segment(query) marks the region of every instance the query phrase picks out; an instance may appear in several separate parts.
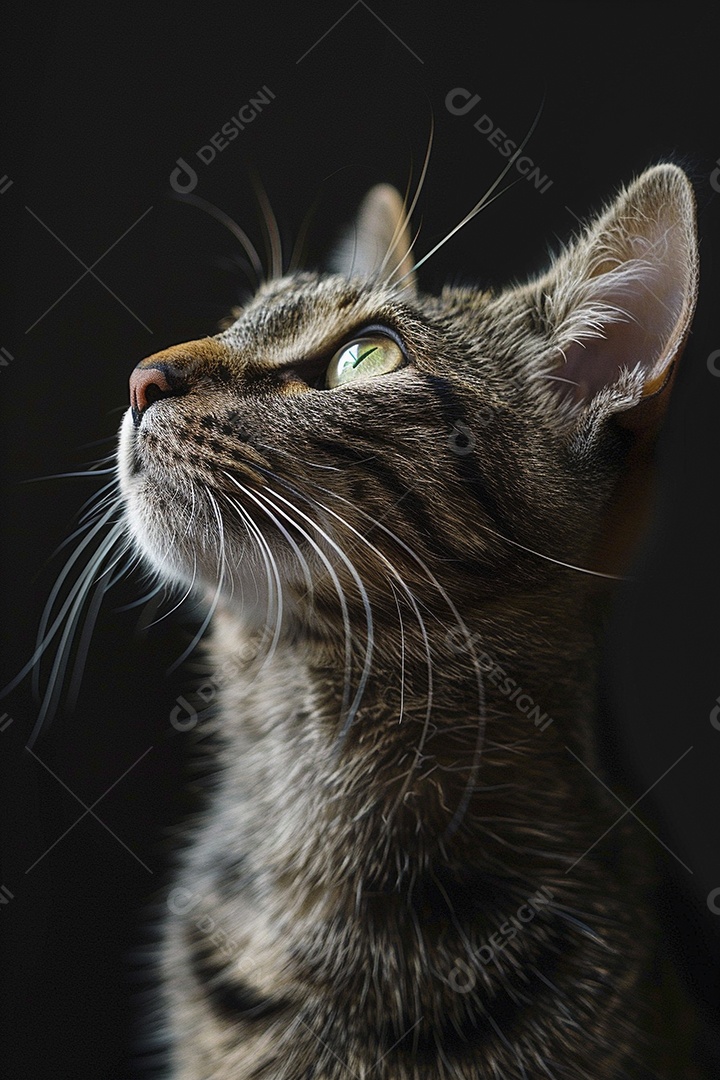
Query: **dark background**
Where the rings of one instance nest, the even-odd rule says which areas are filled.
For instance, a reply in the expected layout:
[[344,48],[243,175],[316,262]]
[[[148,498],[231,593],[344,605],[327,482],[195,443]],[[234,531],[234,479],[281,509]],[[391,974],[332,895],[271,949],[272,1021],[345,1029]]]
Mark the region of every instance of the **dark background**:
[[[75,515],[105,477],[29,480],[79,470],[109,451],[127,399],[127,373],[142,357],[174,343],[210,333],[246,287],[235,238],[216,219],[174,197],[168,180],[180,156],[195,163],[198,196],[232,216],[261,248],[264,235],[251,177],[260,177],[290,245],[314,205],[307,249],[314,264],[369,184],[388,178],[403,189],[412,168],[418,174],[434,117],[434,145],[420,206],[422,254],[455,225],[494,180],[505,162],[472,125],[484,111],[518,142],[544,104],[527,152],[554,183],[544,195],[522,180],[434,255],[420,276],[425,288],[436,289],[446,280],[502,283],[537,269],[583,217],[650,163],[669,159],[684,165],[695,183],[700,217],[702,287],[698,314],[659,449],[658,502],[653,524],[633,569],[634,582],[619,589],[607,637],[603,723],[622,796],[637,799],[668,770],[636,810],[658,835],[666,932],[701,1013],[716,1016],[720,915],[710,911],[708,895],[720,886],[718,788],[720,733],[709,720],[719,694],[717,475],[720,445],[720,378],[710,372],[707,359],[720,345],[717,305],[720,202],[712,180],[720,150],[716,64],[705,29],[688,6],[540,4],[497,8],[397,3],[280,6],[209,5],[188,19],[175,6],[142,18],[118,4],[110,17],[92,11],[26,17],[5,36],[3,68],[10,136],[0,159],[3,247],[10,253],[4,294],[14,301],[0,333],[3,419],[3,684],[30,658],[43,605],[69,551],[52,554],[76,526]],[[61,712],[30,753],[25,747],[38,710],[26,680],[0,703],[4,843],[0,916],[9,953],[6,1076],[134,1076],[128,1060],[134,985],[126,957],[142,940],[142,909],[163,880],[164,838],[185,807],[184,735],[169,725],[169,713],[188,684],[188,671],[165,674],[188,642],[193,620],[179,612],[151,628],[156,609],[117,610],[142,596],[144,583],[136,574],[112,590],[100,613],[77,706]],[[276,97],[208,166],[194,153],[265,85]],[[449,114],[444,97],[456,86],[481,95],[481,104],[466,117]],[[89,275],[72,284],[90,266],[129,230]],[[93,812],[73,823],[126,772]]]

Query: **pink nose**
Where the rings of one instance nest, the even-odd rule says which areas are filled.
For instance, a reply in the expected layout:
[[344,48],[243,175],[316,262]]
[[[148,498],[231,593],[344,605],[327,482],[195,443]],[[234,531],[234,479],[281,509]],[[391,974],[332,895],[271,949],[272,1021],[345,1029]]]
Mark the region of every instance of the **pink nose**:
[[132,413],[135,424],[139,424],[142,415],[147,408],[157,400],[178,393],[177,380],[173,378],[173,386],[169,380],[167,371],[159,367],[138,367],[131,373],[129,385]]

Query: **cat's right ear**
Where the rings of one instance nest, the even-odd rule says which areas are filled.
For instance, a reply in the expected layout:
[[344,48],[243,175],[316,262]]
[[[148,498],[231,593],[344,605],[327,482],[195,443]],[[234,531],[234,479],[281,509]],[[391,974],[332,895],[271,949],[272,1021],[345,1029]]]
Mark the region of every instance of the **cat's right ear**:
[[[546,276],[533,286],[535,317],[549,332],[551,347],[535,374],[543,409],[568,437],[572,454],[591,459],[602,452],[603,436],[619,426],[633,435],[623,440],[627,452],[619,481],[599,525],[591,565],[603,573],[624,573],[646,523],[652,490],[653,445],[667,407],[673,380],[689,331],[695,307],[698,277],[698,258],[694,194],[687,175],[675,165],[665,164],[647,170],[557,259]],[[613,438],[610,453],[617,454],[618,441]]]
[[545,358],[539,377],[550,398],[562,402],[565,421],[575,427],[579,445],[591,441],[605,420],[612,416],[618,424],[653,438],[662,418],[679,359],[689,332],[696,300],[698,265],[694,196],[687,175],[675,165],[665,164],[648,169],[568,248],[536,286],[536,307],[551,335],[550,372]]
[[402,280],[402,287],[413,290],[417,287],[413,269],[412,240],[404,202],[398,191],[392,185],[383,183],[373,186],[364,198],[354,222],[344,234],[330,260],[330,269],[349,277],[392,282]]

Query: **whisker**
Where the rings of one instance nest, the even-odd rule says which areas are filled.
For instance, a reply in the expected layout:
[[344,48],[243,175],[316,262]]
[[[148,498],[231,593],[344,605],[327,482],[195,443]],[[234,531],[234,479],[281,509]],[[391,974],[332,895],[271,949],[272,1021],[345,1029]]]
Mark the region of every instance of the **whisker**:
[[[114,503],[111,507],[93,527],[90,532],[69,558],[54,585],[47,602],[39,626],[35,652],[28,662],[9,685],[1,691],[3,695],[16,686],[29,672],[33,671],[32,692],[37,695],[39,691],[39,670],[36,665],[56,634],[68,608],[64,606],[50,629],[47,629],[58,595],[73,568],[85,550],[108,523],[117,509],[118,503]],[[119,531],[119,526],[113,527]]]
[[26,484],[30,484],[49,480],[53,480],[69,478],[94,476],[108,474],[114,474],[116,471],[116,465],[106,468],[89,468],[85,470],[71,471],[62,473],[45,475],[26,479],[20,482]]
[[149,593],[147,593],[138,599],[123,605],[114,608],[115,613],[122,613],[139,607],[147,603],[157,595],[165,586],[163,582],[159,582]]
[[[55,629],[65,620],[65,627],[61,635],[38,715],[30,736],[28,745],[32,746],[45,722],[55,714],[62,688],[62,681],[69,662],[72,642],[89,593],[95,582],[99,582],[111,570],[114,563],[98,574],[100,568],[124,532],[124,525],[117,523],[103,540],[96,553],[84,569],[78,581],[72,588],[52,629],[48,632],[36,651],[38,659],[54,636]],[[33,689],[39,693],[39,667],[33,669]],[[120,555],[124,554],[125,547]]]
[[[78,644],[71,678],[66,697],[66,709],[72,712],[76,706],[83,674],[90,648],[91,640],[102,602],[106,593],[124,574],[127,568],[109,581],[105,581],[105,576],[112,567],[112,564],[100,577],[97,583],[86,612],[83,628]],[[130,549],[127,543],[120,554],[123,555]]]
[[84,522],[100,511],[101,507],[108,504],[111,500],[113,496],[119,500],[117,488],[117,481],[114,479],[103,485],[88,499],[82,504],[76,515],[79,522]]
[[478,526],[502,541],[544,560],[571,570],[588,575],[604,579],[618,581],[627,581],[632,579],[627,577],[593,570],[554,558],[511,539],[498,531],[480,522],[475,522]]
[[319,198],[316,198],[308,211],[304,215],[293,246],[288,267],[288,272],[292,273],[298,270],[302,264],[304,257],[306,241],[312,221],[317,211]]
[[243,229],[223,211],[203,198],[193,193],[184,193],[171,196],[183,202],[191,203],[207,213],[227,228],[240,243],[251,264],[256,277],[255,284],[256,288],[265,279],[265,275],[261,260],[256,249]]
[[[206,483],[204,486],[206,495],[211,505],[218,524],[217,549],[218,553],[218,563],[220,571],[217,587],[220,593],[227,576],[227,561],[224,524],[218,503]],[[232,598],[235,583],[231,580],[231,588],[230,597]]]
[[[490,197],[505,177],[516,159],[525,147],[532,135],[538,123],[544,107],[544,97],[533,121],[515,154],[510,157],[506,165],[496,179],[468,214],[440,241],[424,256],[416,262],[410,270],[395,283],[399,284],[427,261],[462,228],[493,200]],[[498,194],[503,194],[518,182],[519,178]]]
[[[384,271],[403,234],[405,228],[409,225],[423,189],[429,165],[434,136],[434,117],[431,113],[431,123],[427,146],[421,172],[414,195],[409,207],[407,207],[407,195],[404,201],[403,214],[396,227],[389,247],[380,267],[380,274]],[[419,229],[407,250],[389,275],[389,281],[393,278],[413,249],[419,235]]]
[[[182,606],[191,594],[194,588],[195,572],[192,581],[180,599],[166,612],[148,624],[145,629],[146,631],[159,624],[171,615]],[[158,589],[154,590],[149,597],[142,598],[145,600],[155,595],[162,586],[158,586]],[[136,606],[133,604],[128,607]],[[140,604],[141,600],[136,603]]]
[[93,515],[97,516],[100,512],[112,502],[117,503],[117,497],[114,495],[101,500],[87,513],[82,517],[86,520],[58,545],[46,561],[44,565],[49,564],[53,559],[79,536],[84,532],[91,528],[95,523]]
[[262,212],[262,220],[269,243],[270,253],[270,279],[282,278],[283,272],[283,263],[282,242],[276,217],[266,192],[258,176],[254,176],[253,181],[256,196]]
[[[421,568],[448,606],[466,640],[476,677],[479,710],[478,719],[478,733],[472,763],[464,793],[460,803],[446,831],[446,835],[451,835],[459,827],[472,797],[479,768],[487,716],[486,711],[483,677],[472,636],[453,601],[425,562],[396,534],[382,523],[382,519],[375,519],[357,506],[353,506],[355,510],[372,523],[373,528],[378,527],[405,550]],[[323,507],[327,512],[341,520],[358,538],[361,542],[366,544],[391,566],[386,557],[357,530],[328,507]],[[348,500],[327,489],[315,484],[316,488],[346,504],[351,505]],[[279,477],[274,478],[293,488]]]
[[391,579],[390,584],[394,596],[398,614],[398,619],[400,631],[401,656],[400,667],[400,706],[398,720],[398,724],[402,723],[404,712],[405,686],[405,667],[406,655],[405,634],[403,618],[395,583]]
[[[109,442],[117,443],[117,432],[115,434],[85,443],[79,445],[78,449],[83,450],[102,445]],[[114,457],[114,453],[108,456],[108,458]],[[112,412],[118,411],[115,408]],[[126,405],[121,408],[126,408]]]
[[[220,566],[219,580],[205,616],[189,644],[167,670],[167,675],[174,673],[195,650],[204,636],[215,612],[221,596],[222,572],[222,566]],[[180,603],[184,602],[194,589],[197,573],[197,558],[193,552],[193,572],[190,584]],[[191,507],[191,525],[195,506],[194,500]],[[168,550],[172,544],[173,538],[168,538]],[[156,621],[160,622],[169,612]],[[172,610],[176,609],[181,604],[177,604]]]
[[[309,499],[291,484],[284,484],[306,501],[313,503],[322,510],[332,515],[357,536],[385,564],[404,590],[416,616],[423,640],[428,677],[426,711],[420,738],[415,751],[415,758],[406,776],[405,782],[398,795],[395,805],[396,809],[401,804],[412,780],[412,776],[422,760],[422,754],[429,730],[433,704],[432,656],[427,630],[415,597],[394,565],[373,545],[345,519],[325,505]],[[405,648],[403,631],[403,650],[402,687],[401,694],[404,708],[404,652]],[[401,625],[402,618],[396,593],[393,589]],[[280,477],[275,478],[284,483]]]
[[447,242],[479,213],[505,194],[520,181],[521,177],[520,176],[490,198],[489,193],[496,186],[497,180],[481,199],[455,227],[424,256],[416,262],[410,270],[396,281],[395,285],[400,285],[405,278],[409,276],[428,260]]
[[[519,548],[541,559],[574,571],[599,578],[620,581],[630,581],[630,577],[605,573],[557,559],[537,550],[524,545],[506,536],[498,530],[478,521],[476,525],[496,538],[511,545]],[[359,466],[364,462],[374,460],[379,455],[375,454],[359,460],[352,465],[336,471],[344,472]],[[342,497],[326,488],[318,488],[324,492],[342,500]],[[267,448],[291,458],[291,454],[278,448]],[[354,508],[370,521],[376,520],[364,513],[358,506]],[[268,471],[259,465],[255,465],[261,471]],[[409,487],[408,492],[414,489]]]
[[[265,492],[257,492],[260,497],[265,499],[295,527],[309,542],[323,562],[330,575],[340,600],[346,639],[345,681],[341,714],[346,714],[339,736],[340,741],[344,738],[358,710],[371,670],[373,650],[373,621],[371,605],[363,582],[354,565],[342,548],[327,533],[321,526],[278,492],[273,491],[274,500]],[[338,554],[353,578],[360,594],[365,613],[367,635],[365,649],[365,660],[353,701],[348,705],[351,674],[352,654],[351,648],[352,642],[349,615],[343,589],[335,571],[326,555],[302,526],[278,506],[274,499],[278,499],[290,508],[313,528],[328,545]]]
[[269,518],[282,534],[296,555],[301,567],[307,588],[306,597],[308,594],[312,605],[314,588],[310,570],[307,562],[295,540],[282,523],[255,495],[250,488],[242,484],[230,473],[223,470],[225,476],[241,490],[246,496],[250,497]]
[[[189,585],[178,601],[167,611],[162,614],[156,619],[146,625],[144,629],[146,631],[159,624],[171,615],[183,605],[193,592],[197,575],[197,558],[195,552],[193,552],[193,571]],[[189,536],[195,519],[196,501],[194,488],[191,487],[191,503],[190,512],[186,528],[180,539]],[[151,593],[150,596],[156,595]]]
[[[262,558],[266,573],[268,601],[267,608],[269,616],[274,600],[275,610],[275,623],[269,647],[260,670],[272,661],[282,630],[283,601],[282,584],[275,560],[271,550],[262,532],[243,506],[226,493],[223,493],[225,498],[239,513],[246,527],[255,540]],[[269,631],[267,622],[260,647]],[[237,484],[243,490],[243,485]]]
[[[295,456],[282,448],[273,446],[263,441],[261,444],[257,444],[262,451],[270,451],[284,456],[293,461]],[[303,464],[308,465],[312,467],[329,471],[342,472],[345,470],[341,467],[318,463],[303,459]],[[369,457],[362,460],[370,460],[373,458]]]
[[348,609],[344,591],[337,575],[329,560],[321,548],[308,532],[300,525],[284,510],[269,500],[266,494],[257,492],[260,496],[270,503],[276,511],[288,521],[306,539],[325,566],[334,586],[340,605],[343,624],[345,648],[343,693],[340,710],[340,718],[342,722],[348,714],[352,673],[352,635]]
[[[415,761],[408,771],[406,782],[401,789],[396,801],[396,807],[400,805],[409,787],[414,771],[422,759],[422,753],[429,730],[433,704],[433,678],[432,655],[426,626],[419,609],[415,596],[393,563],[343,517],[325,505],[314,500],[317,506],[325,512],[330,514],[359,538],[382,562],[390,571],[404,591],[417,619],[423,641],[427,671],[427,702],[421,735],[415,751]],[[400,621],[402,627],[402,616],[394,587],[393,589]],[[403,653],[403,680],[404,678],[404,652]],[[404,649],[404,630],[402,636]],[[404,683],[402,692],[404,696]]]
[[212,492],[207,484],[203,484],[205,495],[209,502],[218,525],[218,533],[216,538],[217,556],[218,566],[220,571],[219,576],[223,579],[226,572],[226,556],[225,533],[223,521],[217,501],[213,495]]
[[177,659],[173,662],[167,670],[167,674],[169,675],[176,671],[188,658],[194,651],[203,637],[209,625],[216,610],[220,597],[219,589],[216,589],[212,600],[209,606],[207,613],[200,626],[190,643]]

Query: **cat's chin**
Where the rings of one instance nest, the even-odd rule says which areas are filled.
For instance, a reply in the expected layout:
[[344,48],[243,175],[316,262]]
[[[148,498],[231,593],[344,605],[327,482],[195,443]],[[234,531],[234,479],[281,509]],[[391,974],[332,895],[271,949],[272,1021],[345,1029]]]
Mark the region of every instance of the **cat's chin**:
[[274,602],[267,585],[267,579],[248,555],[238,560],[230,571],[227,566],[223,567],[211,555],[199,556],[193,545],[186,539],[168,545],[168,533],[156,519],[144,512],[141,500],[130,495],[126,500],[125,518],[127,530],[138,553],[153,575],[170,589],[194,596],[214,608],[219,604],[228,612],[233,612],[244,624],[261,628],[270,622]]

